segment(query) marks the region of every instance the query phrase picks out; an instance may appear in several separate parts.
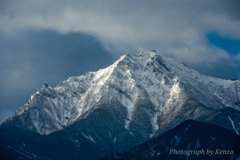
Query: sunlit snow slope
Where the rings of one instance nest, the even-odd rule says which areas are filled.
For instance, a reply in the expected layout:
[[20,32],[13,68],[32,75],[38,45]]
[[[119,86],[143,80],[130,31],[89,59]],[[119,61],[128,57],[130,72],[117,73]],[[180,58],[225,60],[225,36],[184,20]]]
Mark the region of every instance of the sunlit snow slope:
[[159,122],[158,120],[160,113],[163,114],[168,112],[169,107],[176,106],[183,101],[183,96],[186,96],[214,110],[226,107],[231,107],[240,110],[240,80],[224,80],[203,75],[192,69],[185,64],[172,59],[158,55],[155,51],[150,52],[141,52],[136,55],[124,55],[112,65],[107,68],[94,72],[90,72],[78,77],[71,77],[67,80],[62,82],[54,88],[50,87],[48,84],[44,84],[42,88],[31,96],[29,102],[17,110],[16,114],[3,123],[3,125],[12,125],[42,134],[47,134],[62,129],[68,125],[73,123],[81,119],[87,118],[90,113],[101,106],[113,107],[113,103],[117,102],[126,108],[122,113],[125,117],[124,128],[130,131],[132,122],[138,119],[138,114],[144,113],[148,118],[148,120],[151,125],[150,138],[159,128]]

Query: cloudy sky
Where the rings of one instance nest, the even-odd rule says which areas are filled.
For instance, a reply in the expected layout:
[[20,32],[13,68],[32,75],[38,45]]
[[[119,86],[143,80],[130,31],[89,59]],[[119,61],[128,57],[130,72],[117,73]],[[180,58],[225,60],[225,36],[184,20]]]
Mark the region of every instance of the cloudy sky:
[[123,54],[135,54],[142,51],[155,49],[160,54],[168,57],[172,57],[184,62],[201,73],[215,77],[227,79],[240,79],[240,0],[203,0],[199,1],[187,0],[94,0],[20,0],[0,0],[0,123],[14,114],[15,110],[27,102],[36,89],[40,89],[45,82],[54,87],[61,81],[65,80],[71,76],[78,76],[90,71],[95,71],[110,65]]

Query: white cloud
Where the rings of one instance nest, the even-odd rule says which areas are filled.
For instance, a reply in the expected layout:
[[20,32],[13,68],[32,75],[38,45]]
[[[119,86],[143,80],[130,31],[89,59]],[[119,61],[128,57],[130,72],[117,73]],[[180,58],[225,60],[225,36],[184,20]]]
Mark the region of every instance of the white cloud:
[[236,39],[240,39],[240,18],[235,14],[239,12],[234,7],[237,1],[217,0],[207,1],[209,0],[193,1],[186,0],[182,1],[175,0],[169,1],[164,0],[160,1],[151,0],[115,1],[108,0],[96,1],[85,1],[87,0],[78,1],[49,0],[35,1],[25,0],[20,2],[16,1],[1,14],[0,29],[5,31],[12,32],[18,30],[25,29],[48,30],[48,29],[57,31],[62,34],[67,34],[73,32],[82,32],[90,34],[98,38],[108,50],[115,54],[120,53],[120,54],[137,52],[140,48],[146,50],[156,49],[158,51],[183,60],[187,63],[202,63],[203,61],[211,63],[216,63],[229,58],[228,54],[221,49],[210,47],[206,38],[206,33],[215,32],[225,37]]

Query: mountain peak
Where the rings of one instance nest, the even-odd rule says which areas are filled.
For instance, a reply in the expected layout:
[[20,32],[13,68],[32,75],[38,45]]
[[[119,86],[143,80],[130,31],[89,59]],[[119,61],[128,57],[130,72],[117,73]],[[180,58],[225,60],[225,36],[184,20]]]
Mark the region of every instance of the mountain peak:
[[[235,132],[231,134],[239,133],[239,114],[235,109],[240,110],[240,81],[224,80],[203,75],[192,69],[183,63],[176,60],[159,55],[154,51],[149,52],[141,52],[136,55],[125,55],[108,67],[95,72],[89,72],[83,75],[69,78],[58,85],[54,88],[45,83],[41,89],[33,94],[28,102],[17,110],[15,115],[6,120],[0,127],[0,133],[6,140],[6,147],[2,146],[3,150],[13,151],[12,148],[20,154],[23,153],[31,157],[36,154],[40,157],[46,154],[46,146],[42,147],[42,152],[35,152],[30,145],[34,146],[37,144],[32,144],[32,139],[27,142],[21,137],[33,137],[34,141],[46,143],[50,145],[50,154],[55,160],[67,155],[62,153],[72,153],[86,158],[84,159],[94,159],[101,155],[124,151],[131,148],[136,145],[171,129],[187,119],[200,120],[207,121],[224,127]],[[52,154],[52,146],[63,147],[60,154]],[[231,110],[219,110],[227,107],[236,108]],[[18,127],[19,132],[10,129]],[[184,133],[191,128],[183,128]],[[172,137],[170,137],[170,143],[173,143]],[[38,134],[43,134],[48,136],[42,136]]]
[[170,106],[177,106],[182,103],[182,99],[188,97],[199,102],[208,107],[214,109],[220,109],[226,107],[231,107],[240,110],[240,81],[223,80],[210,77],[200,74],[183,63],[177,61],[158,54],[154,51],[148,52],[141,52],[136,55],[124,55],[110,66],[95,72],[89,72],[81,76],[75,77],[71,77],[67,80],[62,82],[54,88],[50,87],[46,82],[42,89],[31,96],[30,101],[18,110],[11,120],[20,119],[18,126],[27,130],[34,131],[43,134],[48,134],[61,129],[80,120],[85,119],[98,108],[106,108],[113,109],[116,105],[123,119],[120,121],[124,128],[130,132],[140,117],[136,116],[140,113],[145,114],[149,128],[147,133],[153,135],[159,128],[159,114],[167,112]]
[[150,50],[152,51],[143,51],[138,53],[137,55],[139,56],[151,58],[156,56],[157,54],[155,50]]

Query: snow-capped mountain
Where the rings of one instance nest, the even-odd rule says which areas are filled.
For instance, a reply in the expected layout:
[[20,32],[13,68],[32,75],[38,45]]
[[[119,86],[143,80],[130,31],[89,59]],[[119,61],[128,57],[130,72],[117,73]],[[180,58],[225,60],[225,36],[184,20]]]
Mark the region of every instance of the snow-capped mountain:
[[159,55],[154,51],[149,52],[141,52],[136,55],[124,55],[112,65],[107,68],[94,72],[90,72],[78,77],[71,77],[67,80],[62,82],[54,88],[45,83],[41,89],[32,95],[28,103],[17,110],[15,115],[11,117],[2,124],[2,126],[15,126],[42,134],[48,134],[62,129],[69,125],[74,123],[79,120],[88,118],[89,114],[101,106],[112,108],[117,104],[115,108],[118,112],[119,124],[124,126],[126,130],[132,133],[132,130],[138,121],[144,121],[147,125],[147,131],[150,137],[159,129],[161,116],[168,113],[170,109],[179,106],[182,102],[182,106],[188,103],[191,105],[190,99],[193,103],[197,102],[202,106],[215,110],[227,107],[231,107],[240,111],[240,80],[224,80],[203,75],[192,69],[185,64],[177,61],[171,58],[167,58]]
[[78,77],[71,77],[54,88],[45,83],[41,89],[32,95],[28,103],[17,110],[15,115],[6,120],[0,127],[0,154],[13,159],[95,159],[108,154],[125,151],[141,143],[157,136],[175,127],[184,121],[190,119],[207,122],[224,127],[237,136],[240,132],[239,126],[240,108],[240,80],[224,80],[203,75],[195,71],[186,65],[173,59],[161,56],[152,51],[150,52],[141,52],[136,55],[124,55],[112,65],[107,68],[94,72],[90,72]]

